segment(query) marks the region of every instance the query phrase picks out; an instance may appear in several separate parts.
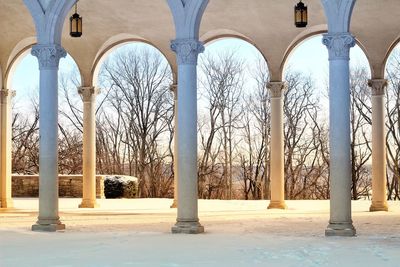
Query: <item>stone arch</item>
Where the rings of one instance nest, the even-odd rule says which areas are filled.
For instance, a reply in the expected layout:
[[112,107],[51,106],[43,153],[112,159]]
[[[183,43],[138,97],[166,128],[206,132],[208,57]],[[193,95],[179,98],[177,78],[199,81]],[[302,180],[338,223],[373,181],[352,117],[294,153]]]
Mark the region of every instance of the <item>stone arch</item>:
[[[7,65],[4,76],[4,85],[8,89],[12,89],[12,79],[15,71],[18,65],[23,58],[29,53],[32,46],[36,44],[36,37],[28,37],[17,43],[17,44],[12,51],[7,62]],[[73,58],[71,54],[68,54],[74,61],[78,68],[79,74],[81,78],[81,84],[83,81],[82,73],[77,61]]]
[[256,48],[262,56],[266,63],[268,68],[268,70],[271,74],[271,71],[268,60],[264,53],[263,52],[250,37],[240,33],[233,30],[225,29],[220,29],[216,30],[213,30],[208,32],[204,34],[200,37],[200,41],[204,42],[204,44],[209,44],[218,40],[225,38],[236,38],[244,41],[250,44]]
[[0,77],[0,84],[1,88],[4,88],[3,82],[4,78],[2,77],[6,75],[4,74],[2,69],[0,65],[0,74],[1,72]]
[[376,73],[376,71],[372,64],[371,63],[371,58],[366,47],[364,45],[362,41],[356,37],[355,38],[356,44],[363,52],[368,62],[368,66],[370,71],[371,77],[369,78],[371,78],[375,77]]
[[12,78],[16,68],[20,62],[29,52],[31,48],[37,41],[36,37],[28,37],[17,43],[17,44],[12,51],[8,59],[5,72],[4,75],[4,84],[7,89],[11,89]]
[[[281,64],[279,70],[279,77],[284,78],[283,75],[284,68],[287,61],[293,50],[308,39],[320,34],[323,34],[328,32],[328,26],[325,24],[319,24],[321,25],[316,25],[309,28],[303,31],[295,37],[286,50],[282,58]],[[370,58],[367,50],[360,40],[359,41],[356,37],[356,43],[361,49],[365,55],[368,61],[369,68],[371,72],[371,76],[374,77],[374,69],[371,64]]]
[[388,61],[389,58],[393,51],[400,43],[400,34],[391,44],[389,47],[386,52],[380,68],[379,71],[380,78],[386,77],[385,76],[386,68]]
[[153,43],[146,39],[136,35],[123,33],[114,36],[110,38],[102,45],[97,53],[94,61],[92,65],[92,68],[90,73],[91,77],[89,80],[91,81],[93,86],[98,86],[98,78],[99,72],[103,62],[104,62],[108,55],[116,49],[126,44],[131,43],[144,43],[149,45],[153,47],[159,51],[164,57],[167,61],[171,69],[173,77],[173,83],[176,84],[177,82],[177,68],[175,64],[170,60],[162,50]]

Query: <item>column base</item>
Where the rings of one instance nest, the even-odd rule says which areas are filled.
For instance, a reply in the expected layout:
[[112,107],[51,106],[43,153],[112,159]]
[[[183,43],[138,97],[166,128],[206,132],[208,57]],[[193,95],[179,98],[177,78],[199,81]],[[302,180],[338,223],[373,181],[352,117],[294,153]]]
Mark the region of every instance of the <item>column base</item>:
[[172,204],[171,204],[170,208],[177,208],[177,201],[174,199]]
[[385,211],[387,212],[388,211],[388,207],[387,203],[383,202],[378,202],[376,203],[372,202],[372,203],[369,210],[370,212]]
[[82,208],[99,208],[99,204],[95,201],[89,200],[82,200],[82,203],[77,207]]
[[173,226],[171,230],[173,234],[197,234],[204,233],[204,228],[198,221],[196,222],[178,222]]
[[9,199],[0,199],[0,208],[13,208],[14,206],[12,198],[7,198]]
[[[58,231],[65,230],[65,224],[62,224],[58,219],[54,220],[48,220],[50,219],[43,220],[39,219],[36,224],[32,225],[32,231],[43,232],[53,232]],[[50,222],[50,221],[54,221],[55,222]]]
[[329,237],[330,236],[335,236],[352,237],[356,236],[356,230],[353,225],[352,223],[330,223],[325,231],[325,236]]
[[286,206],[285,202],[277,201],[270,201],[270,205],[269,203],[268,209],[287,209],[287,204]]

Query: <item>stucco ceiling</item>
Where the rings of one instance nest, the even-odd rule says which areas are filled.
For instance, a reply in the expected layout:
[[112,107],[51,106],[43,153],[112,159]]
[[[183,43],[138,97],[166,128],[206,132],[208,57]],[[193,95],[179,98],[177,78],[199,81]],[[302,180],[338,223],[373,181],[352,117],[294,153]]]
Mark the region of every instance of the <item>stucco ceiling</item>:
[[[82,38],[71,38],[68,34],[68,20],[64,26],[62,45],[76,61],[84,78],[85,85],[90,85],[92,79],[91,74],[98,58],[114,45],[125,41],[142,40],[153,44],[164,54],[175,70],[175,56],[169,47],[170,41],[175,37],[173,20],[167,4],[165,0],[79,0],[79,12],[83,18],[84,26],[84,33]],[[268,62],[273,79],[279,79],[282,65],[287,54],[293,46],[307,37],[326,30],[326,21],[320,0],[304,0],[309,9],[309,26],[304,29],[295,28],[293,24],[293,7],[297,1],[289,0],[210,0],[202,21],[200,32],[201,40],[208,41],[227,36],[236,36],[250,42],[256,46],[264,56]],[[375,78],[382,76],[382,71],[387,53],[399,37],[400,29],[400,8],[398,0],[358,0],[356,4],[351,25],[351,31],[356,37],[370,61]],[[35,41],[35,30],[32,18],[21,0],[0,0],[0,16],[3,29],[0,33],[0,63],[4,77],[7,70],[18,55]],[[50,0],[41,0],[42,5],[46,5]]]

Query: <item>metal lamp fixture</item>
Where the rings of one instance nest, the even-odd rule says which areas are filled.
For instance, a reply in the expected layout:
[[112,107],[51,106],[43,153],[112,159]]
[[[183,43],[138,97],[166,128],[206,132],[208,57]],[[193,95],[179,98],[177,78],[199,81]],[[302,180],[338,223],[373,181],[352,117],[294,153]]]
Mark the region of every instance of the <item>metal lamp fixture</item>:
[[70,18],[70,36],[73,37],[81,37],[82,35],[82,18],[77,12],[77,2],[75,5],[75,12]]
[[307,12],[307,6],[303,5],[305,4],[301,2],[303,1],[301,0],[300,1],[294,8],[294,12],[295,26],[299,28],[302,28],[307,26],[308,15]]

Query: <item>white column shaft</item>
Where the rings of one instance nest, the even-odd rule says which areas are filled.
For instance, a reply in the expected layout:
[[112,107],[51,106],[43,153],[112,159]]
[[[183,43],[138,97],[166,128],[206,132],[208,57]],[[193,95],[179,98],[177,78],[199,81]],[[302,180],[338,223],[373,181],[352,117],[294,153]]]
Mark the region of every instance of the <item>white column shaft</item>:
[[1,117],[1,145],[0,143],[1,151],[1,182],[0,189],[1,187],[0,204],[0,208],[9,208],[13,207],[12,194],[12,163],[11,159],[12,147],[12,127],[11,123],[12,109],[12,105],[11,101],[14,91],[3,89],[0,91],[1,96],[0,107]]
[[372,204],[369,211],[388,211],[386,181],[386,142],[385,109],[385,89],[387,84],[387,80],[370,80],[369,84],[372,90],[372,96],[371,100],[372,104]]
[[178,180],[178,222],[193,221],[198,221],[198,208],[197,199],[198,195],[197,172],[197,74],[196,65],[180,65],[178,72],[179,81],[178,100],[179,107],[177,117],[178,122],[177,143],[178,143],[177,150],[177,163],[178,176],[182,178]]
[[271,97],[271,140],[270,144],[271,154],[270,164],[271,176],[271,200],[268,208],[271,209],[275,208],[280,209],[286,209],[285,197],[284,165],[284,133],[283,112],[285,83],[281,82],[271,82],[266,86],[269,88]]
[[172,229],[172,233],[199,233],[204,232],[204,228],[200,225],[198,217],[198,186],[197,163],[197,58],[199,53],[203,51],[204,47],[202,43],[195,39],[178,39],[172,42],[171,47],[177,54],[178,68],[178,83],[179,87],[177,91],[178,95],[176,135],[177,145],[177,161],[178,187],[178,206],[177,223]]
[[66,228],[59,220],[58,208],[58,66],[60,58],[66,56],[66,52],[61,46],[52,44],[46,45],[37,45],[33,47],[32,54],[38,58],[40,70],[39,103],[39,133],[40,137],[39,144],[39,214],[37,223],[31,227],[33,231],[54,231]]
[[94,87],[80,87],[79,92],[83,98],[83,104],[84,108],[83,113],[83,153],[82,157],[83,165],[83,177],[82,202],[79,207],[82,208],[93,208],[98,207],[96,200],[96,126],[95,109],[96,105],[95,100],[97,92]]
[[176,39],[171,42],[171,48],[176,54],[178,70],[178,95],[176,135],[177,145],[178,205],[177,223],[171,229],[173,233],[178,233],[195,234],[204,232],[204,227],[200,225],[198,217],[198,187],[197,164],[197,66],[198,54],[204,51],[204,45],[198,40],[201,18],[208,3],[208,0],[188,0],[182,1],[168,0],[167,2],[171,10],[175,25]]
[[58,69],[45,69],[40,71],[40,99],[39,103],[40,107],[39,116],[40,145],[39,154],[39,163],[40,167],[39,174],[39,197],[39,221],[44,224],[47,222],[50,224],[59,220],[58,211],[58,80]]
[[350,47],[355,46],[355,38],[348,33],[336,33],[332,34],[325,34],[323,38],[323,43],[328,47],[329,55],[329,102],[330,106],[329,115],[329,121],[330,173],[330,222],[326,231],[326,235],[355,236],[355,230],[352,223],[351,208],[351,168],[350,145],[351,141],[350,134],[350,93],[349,70],[349,55]]
[[330,205],[331,217],[330,222],[334,223],[351,222],[351,180],[350,133],[350,102],[349,79],[349,65],[348,61],[342,60],[330,61],[330,95],[329,99],[330,107],[330,160]]
[[385,146],[386,148],[385,137],[385,124],[383,119],[384,117],[384,113],[383,96],[372,96],[372,123],[373,127],[372,140],[373,138],[372,147],[372,160],[373,168],[372,166],[373,186],[373,201],[383,201],[382,197],[386,196],[386,163],[386,153]]
[[281,203],[284,202],[284,151],[283,128],[283,116],[282,112],[283,106],[283,98],[272,98],[271,101],[271,166],[271,178],[272,176],[271,185],[272,189],[271,196],[271,201],[276,201]]

